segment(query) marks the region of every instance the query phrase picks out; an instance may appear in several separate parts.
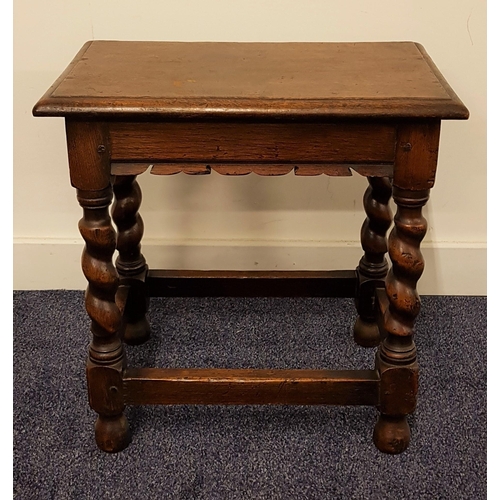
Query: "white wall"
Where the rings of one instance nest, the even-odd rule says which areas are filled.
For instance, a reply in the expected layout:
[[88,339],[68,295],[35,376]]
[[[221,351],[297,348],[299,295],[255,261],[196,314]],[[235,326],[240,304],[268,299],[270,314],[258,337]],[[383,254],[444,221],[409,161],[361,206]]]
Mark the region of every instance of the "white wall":
[[[443,121],[437,182],[425,212],[430,225],[423,249],[427,264],[419,289],[422,294],[486,294],[486,2],[482,0],[349,0],[273,0],[188,0],[182,1],[80,0],[15,0],[14,15],[14,289],[85,288],[79,265],[82,244],[76,225],[82,213],[69,182],[63,118],[32,118],[31,108],[62,71],[87,39],[210,41],[376,41],[409,40],[421,42],[471,113],[469,121]],[[174,176],[168,177],[140,176],[144,196],[141,212],[147,228],[142,247],[151,267],[262,269],[305,269],[354,268],[360,256],[359,231],[364,215],[360,201],[367,181],[363,178],[297,178],[292,175],[276,178],[247,177],[229,178],[214,174],[202,177]]]

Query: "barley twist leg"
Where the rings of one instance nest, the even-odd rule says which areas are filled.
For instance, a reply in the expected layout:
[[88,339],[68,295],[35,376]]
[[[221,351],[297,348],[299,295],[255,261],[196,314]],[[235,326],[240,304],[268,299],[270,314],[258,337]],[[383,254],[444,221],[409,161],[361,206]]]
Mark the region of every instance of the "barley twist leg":
[[358,283],[356,297],[356,306],[358,315],[354,328],[354,339],[359,345],[368,347],[377,346],[380,342],[380,335],[376,319],[375,291],[377,287],[383,287],[388,268],[386,257],[387,249],[387,241],[386,234],[392,222],[392,214],[389,206],[392,190],[392,185],[389,177],[368,177],[369,185],[365,193],[363,201],[366,217],[361,230],[361,241],[364,254],[360,261],[357,269]]
[[116,263],[116,267],[121,279],[121,283],[129,287],[126,304],[124,310],[124,341],[128,344],[136,345],[147,341],[150,336],[150,326],[146,315],[149,305],[149,299],[146,293],[145,284],[145,277],[147,269],[146,261],[141,252],[140,242],[144,232],[143,220],[138,212],[142,198],[140,188],[134,175],[127,175],[123,176],[116,176],[113,185],[115,197],[112,209],[112,216],[118,230],[117,249],[119,253]]
[[130,433],[127,420],[123,413],[125,407],[122,392],[122,374],[125,364],[124,350],[120,336],[121,314],[115,302],[115,295],[120,280],[111,259],[115,249],[116,235],[107,210],[112,199],[112,191],[109,187],[101,190],[91,191],[77,190],[77,197],[84,214],[79,223],[79,230],[85,242],[85,246],[82,256],[82,268],[88,284],[85,296],[85,306],[91,321],[92,338],[89,349],[87,365],[87,375],[90,406],[99,414],[95,426],[95,434],[97,445],[103,450],[109,452],[119,452],[130,443]]
[[415,345],[413,340],[415,320],[420,310],[420,299],[416,289],[417,282],[424,270],[424,261],[420,248],[420,243],[424,237],[427,229],[427,223],[422,214],[422,209],[429,197],[429,191],[407,191],[394,187],[394,200],[397,205],[397,211],[394,221],[395,225],[389,238],[389,251],[392,267],[386,279],[386,291],[389,302],[384,318],[384,325],[387,335],[381,344],[377,354],[376,363],[381,379],[381,398],[379,407],[380,413],[374,432],[374,442],[381,451],[394,454],[403,452],[408,446],[410,441],[410,431],[406,416],[415,410],[418,385],[418,368]]

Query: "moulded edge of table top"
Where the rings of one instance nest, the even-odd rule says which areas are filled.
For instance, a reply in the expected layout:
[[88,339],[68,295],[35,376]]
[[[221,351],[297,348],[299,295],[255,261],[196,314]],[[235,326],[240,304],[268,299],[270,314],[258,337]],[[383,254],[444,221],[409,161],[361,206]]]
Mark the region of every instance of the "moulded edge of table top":
[[229,98],[147,98],[143,97],[117,99],[104,97],[53,97],[54,92],[81,59],[94,41],[87,41],[65,70],[32,109],[34,116],[69,117],[78,117],[86,119],[165,119],[169,120],[182,119],[199,119],[290,120],[301,119],[314,121],[337,119],[362,118],[373,119],[400,118],[468,119],[469,111],[453,90],[421,44],[412,42],[420,52],[449,98],[337,98],[315,99]]

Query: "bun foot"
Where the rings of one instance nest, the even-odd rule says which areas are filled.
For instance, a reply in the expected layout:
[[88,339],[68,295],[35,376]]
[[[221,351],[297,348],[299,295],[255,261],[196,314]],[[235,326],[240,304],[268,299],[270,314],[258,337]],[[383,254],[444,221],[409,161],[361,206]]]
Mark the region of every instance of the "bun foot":
[[103,451],[110,453],[120,452],[128,446],[131,441],[131,435],[127,418],[122,414],[122,415],[110,417],[98,416],[95,426],[95,437],[97,445]]
[[380,335],[379,329],[377,323],[367,322],[363,320],[360,316],[358,316],[355,323],[353,330],[354,334],[354,339],[357,344],[364,347],[375,347],[379,345],[381,340]]
[[399,454],[406,450],[410,442],[410,430],[406,416],[400,417],[393,417],[382,414],[380,414],[374,430],[373,440],[377,448],[384,453],[393,454]]
[[142,319],[134,323],[126,323],[124,331],[124,342],[129,345],[139,345],[144,343],[150,338],[151,332],[149,322],[145,316]]

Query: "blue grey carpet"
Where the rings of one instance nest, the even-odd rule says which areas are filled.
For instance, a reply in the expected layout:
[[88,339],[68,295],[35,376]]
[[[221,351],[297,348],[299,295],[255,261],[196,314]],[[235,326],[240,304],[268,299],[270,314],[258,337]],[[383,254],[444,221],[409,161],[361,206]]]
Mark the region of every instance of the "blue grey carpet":
[[[14,294],[14,499],[72,499],[370,499],[486,499],[486,297],[422,297],[423,309],[417,324],[417,343],[421,371],[419,400],[416,413],[410,419],[412,441],[408,450],[397,457],[380,454],[371,442],[377,411],[370,407],[237,406],[159,406],[127,408],[134,442],[122,453],[110,455],[97,450],[93,438],[94,413],[88,408],[84,370],[89,324],[83,305],[83,291],[20,291]],[[150,319],[154,335],[147,345],[126,349],[130,366],[288,368],[316,368],[353,369],[373,367],[374,350],[355,346],[349,330],[356,316],[351,299],[225,299],[174,299],[152,299]]]

